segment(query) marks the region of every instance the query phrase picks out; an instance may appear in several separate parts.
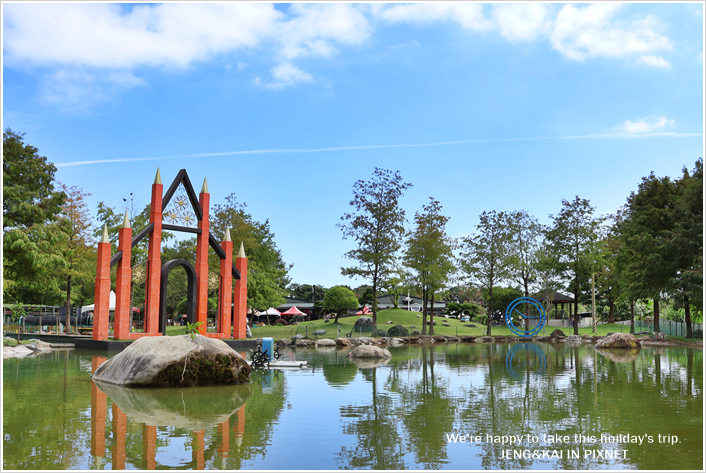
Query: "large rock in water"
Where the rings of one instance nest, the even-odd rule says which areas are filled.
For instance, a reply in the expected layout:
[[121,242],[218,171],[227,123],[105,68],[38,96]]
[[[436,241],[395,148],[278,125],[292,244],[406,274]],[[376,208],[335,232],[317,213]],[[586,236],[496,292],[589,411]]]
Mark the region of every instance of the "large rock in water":
[[603,338],[596,343],[595,348],[640,348],[641,346],[640,342],[633,334],[625,333],[614,333]]
[[348,355],[349,358],[390,358],[392,357],[391,353],[387,349],[374,346],[364,345],[360,345],[353,349]]
[[193,341],[189,335],[180,336],[160,336],[139,338],[120,353],[104,363],[92,374],[94,380],[121,385],[189,386],[232,384],[241,384],[249,381],[251,369],[243,357],[221,340],[195,335]]

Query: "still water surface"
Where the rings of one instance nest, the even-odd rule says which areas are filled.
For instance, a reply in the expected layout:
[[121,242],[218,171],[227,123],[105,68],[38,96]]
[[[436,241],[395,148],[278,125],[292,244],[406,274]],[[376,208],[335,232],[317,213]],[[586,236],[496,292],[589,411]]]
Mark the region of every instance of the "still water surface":
[[[632,354],[602,355],[591,347],[522,343],[518,344],[456,344],[391,348],[393,359],[377,366],[370,362],[351,362],[341,348],[285,350],[285,358],[309,361],[307,370],[255,370],[250,385],[183,389],[128,389],[92,383],[91,370],[103,361],[105,354],[83,350],[55,352],[23,360],[3,360],[3,469],[19,469],[423,469],[701,469],[703,464],[703,351],[683,348],[645,348]],[[502,443],[502,436],[523,437],[519,443]],[[466,442],[452,442],[455,435],[464,435]],[[611,451],[616,458],[599,458]]]

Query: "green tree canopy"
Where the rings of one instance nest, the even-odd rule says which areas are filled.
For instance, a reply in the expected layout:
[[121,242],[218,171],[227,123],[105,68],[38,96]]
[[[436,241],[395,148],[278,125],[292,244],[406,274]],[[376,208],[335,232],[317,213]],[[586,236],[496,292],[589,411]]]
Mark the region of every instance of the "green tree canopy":
[[323,301],[323,305],[326,310],[334,311],[336,315],[334,322],[337,324],[339,316],[343,315],[350,310],[354,310],[358,308],[358,299],[354,293],[349,288],[342,286],[334,286],[327,291]]
[[340,218],[344,222],[337,225],[342,231],[344,239],[353,238],[358,246],[344,255],[358,263],[354,266],[341,268],[342,274],[351,277],[360,277],[372,283],[373,293],[372,309],[373,317],[373,330],[376,331],[377,317],[377,292],[387,278],[390,271],[395,268],[396,254],[400,247],[404,232],[405,212],[399,206],[399,200],[405,190],[413,185],[404,182],[398,170],[394,172],[376,167],[371,180],[367,181],[359,180],[353,186],[354,199],[350,201],[350,206],[354,208],[354,212],[347,212]]

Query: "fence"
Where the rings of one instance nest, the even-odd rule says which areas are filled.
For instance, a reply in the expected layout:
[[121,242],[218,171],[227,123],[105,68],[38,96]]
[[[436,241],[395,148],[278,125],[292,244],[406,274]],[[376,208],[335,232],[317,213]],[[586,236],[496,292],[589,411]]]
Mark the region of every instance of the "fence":
[[[661,332],[668,336],[674,336],[687,337],[687,323],[668,320],[660,320],[659,327]],[[654,332],[654,326],[651,321],[639,320],[635,320],[635,332]],[[692,333],[694,334],[694,338],[703,339],[703,323],[692,323]],[[629,325],[630,321],[627,321],[627,325]],[[626,322],[620,322],[624,324]]]

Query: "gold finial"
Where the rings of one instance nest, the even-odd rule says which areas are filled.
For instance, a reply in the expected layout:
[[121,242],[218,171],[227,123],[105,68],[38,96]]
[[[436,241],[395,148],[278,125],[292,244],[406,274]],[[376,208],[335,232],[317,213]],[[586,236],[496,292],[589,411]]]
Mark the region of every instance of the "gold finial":
[[230,233],[229,228],[226,228],[224,239],[224,241],[231,241],[231,237]]
[[245,256],[243,243],[241,241],[241,243],[238,255],[237,257],[239,258],[243,258],[247,257]]
[[204,182],[201,191],[201,193],[206,193],[210,192],[208,190],[207,182],[206,178],[204,178]]
[[162,182],[159,167],[158,167],[155,179],[154,184],[162,184]]
[[108,234],[107,225],[104,224],[104,226],[102,238],[100,243],[109,243],[109,238]]
[[128,217],[128,212],[126,209],[125,213],[123,225],[123,228],[131,228],[130,225],[130,223]]

